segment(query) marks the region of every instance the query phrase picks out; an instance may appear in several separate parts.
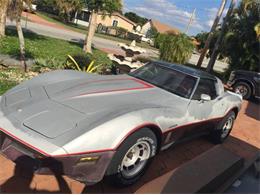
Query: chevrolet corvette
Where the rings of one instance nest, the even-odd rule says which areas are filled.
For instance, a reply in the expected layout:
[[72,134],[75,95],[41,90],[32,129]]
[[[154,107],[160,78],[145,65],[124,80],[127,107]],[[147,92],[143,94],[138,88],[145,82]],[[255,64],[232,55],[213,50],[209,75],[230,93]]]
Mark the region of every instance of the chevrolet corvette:
[[87,184],[94,184],[100,181],[105,177],[114,184],[126,186],[134,183],[144,174],[152,159],[158,152],[178,143],[183,140],[204,135],[208,135],[216,143],[222,143],[229,135],[241,106],[242,99],[240,95],[225,90],[220,79],[208,73],[185,66],[156,61],[144,66],[127,75],[97,75],[69,70],[55,71],[43,74],[22,83],[5,93],[0,99],[0,134],[1,138],[0,147],[1,154],[14,162],[22,156],[30,157],[33,162],[33,167],[38,174],[51,174],[49,166],[61,166],[64,174],[74,179]]

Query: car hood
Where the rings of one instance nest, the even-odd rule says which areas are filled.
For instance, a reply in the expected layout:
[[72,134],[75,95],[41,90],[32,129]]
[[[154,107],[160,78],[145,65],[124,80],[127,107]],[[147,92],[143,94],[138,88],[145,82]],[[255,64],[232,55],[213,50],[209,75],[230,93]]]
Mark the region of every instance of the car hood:
[[[48,138],[53,139],[65,134],[73,130],[75,135],[79,136],[82,132],[79,126],[84,125],[85,131],[101,124],[109,120],[126,113],[147,108],[160,108],[165,104],[164,100],[168,98],[170,93],[127,75],[117,76],[106,76],[90,75],[72,71],[59,71],[45,74],[25,82],[4,94],[1,104],[1,109],[6,117],[10,118],[10,120],[16,120],[23,126]],[[171,100],[175,97],[171,95]]]

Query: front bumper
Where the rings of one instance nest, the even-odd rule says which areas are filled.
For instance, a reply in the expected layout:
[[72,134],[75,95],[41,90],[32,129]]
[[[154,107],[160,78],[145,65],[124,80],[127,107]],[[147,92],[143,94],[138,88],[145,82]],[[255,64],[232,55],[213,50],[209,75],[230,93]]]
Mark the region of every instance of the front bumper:
[[[30,148],[27,147],[8,136],[3,133],[0,133],[0,153],[20,166],[24,168],[28,168],[33,169],[34,172],[38,174],[63,174],[68,176],[76,180],[90,185],[98,182],[102,180],[112,158],[115,152],[111,151],[101,152],[88,154],[68,156],[64,155],[61,157],[46,157]],[[88,161],[89,160],[82,161],[82,159],[97,159]]]

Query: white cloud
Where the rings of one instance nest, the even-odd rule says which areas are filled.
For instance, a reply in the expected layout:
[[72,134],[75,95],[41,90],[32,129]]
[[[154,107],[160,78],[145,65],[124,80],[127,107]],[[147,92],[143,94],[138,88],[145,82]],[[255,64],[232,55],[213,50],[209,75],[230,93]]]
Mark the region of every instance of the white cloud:
[[[188,10],[177,6],[173,3],[168,0],[143,0],[142,2],[132,5],[133,6],[125,5],[128,6],[123,9],[126,11],[131,11],[135,12],[140,15],[149,19],[156,19],[162,22],[178,28],[182,31],[185,30],[190,20],[192,14],[192,10],[186,11]],[[196,32],[201,31],[208,31],[212,25],[216,16],[218,9],[218,7],[209,8],[205,9],[198,7],[196,14],[191,25],[190,31]],[[223,15],[224,17],[229,9],[225,9]]]
[[210,27],[213,25],[214,21],[215,20],[211,20],[211,19],[207,21],[206,24],[209,28]]
[[[150,19],[156,19],[169,24],[173,26],[175,26],[175,24],[178,24],[182,26],[186,26],[189,22],[192,13],[189,12],[185,10],[178,8],[177,6],[170,2],[166,0],[144,0],[144,2],[140,4],[136,5],[132,7],[128,7],[125,9],[133,11],[141,15]],[[198,22],[195,16],[194,21],[195,22],[191,25],[195,28],[197,28],[201,29],[202,27]]]

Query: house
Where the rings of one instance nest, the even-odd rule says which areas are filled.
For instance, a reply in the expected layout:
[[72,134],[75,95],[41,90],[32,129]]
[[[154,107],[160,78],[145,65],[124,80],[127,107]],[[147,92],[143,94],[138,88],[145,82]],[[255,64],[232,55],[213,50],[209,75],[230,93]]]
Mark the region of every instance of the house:
[[179,30],[166,24],[165,24],[153,19],[150,20],[142,26],[141,32],[139,32],[145,35],[145,36],[149,36],[149,31],[152,29],[150,28],[154,28],[160,33],[165,33],[170,32],[175,34],[179,34],[180,32]]
[[[97,25],[101,25],[107,27],[112,27],[110,26],[116,27],[120,27],[125,29],[131,32],[133,31],[136,25],[136,24],[119,13],[117,12],[115,12],[110,15],[106,13],[105,18],[102,14],[98,14],[97,21]],[[82,12],[78,13],[75,14],[75,16],[74,23],[79,24],[84,26],[88,26],[89,24],[89,23],[91,12],[85,9],[83,9]]]

